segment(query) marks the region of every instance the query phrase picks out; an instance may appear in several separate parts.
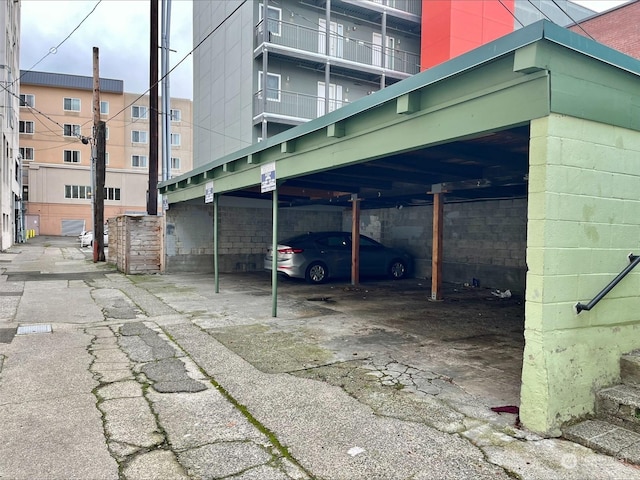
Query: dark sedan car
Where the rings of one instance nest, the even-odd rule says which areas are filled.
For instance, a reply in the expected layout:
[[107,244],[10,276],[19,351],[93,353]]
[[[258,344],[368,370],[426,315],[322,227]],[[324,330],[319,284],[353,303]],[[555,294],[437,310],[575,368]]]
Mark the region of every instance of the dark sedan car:
[[[321,283],[331,278],[349,277],[351,273],[352,237],[350,232],[333,232],[311,232],[281,241],[277,244],[277,272],[289,277],[303,278],[310,283]],[[387,247],[364,235],[360,235],[359,262],[361,276],[388,276],[394,279],[398,279],[406,277],[411,264],[411,259],[409,255],[399,250]],[[272,270],[273,255],[271,247],[269,247],[264,262],[264,269]]]

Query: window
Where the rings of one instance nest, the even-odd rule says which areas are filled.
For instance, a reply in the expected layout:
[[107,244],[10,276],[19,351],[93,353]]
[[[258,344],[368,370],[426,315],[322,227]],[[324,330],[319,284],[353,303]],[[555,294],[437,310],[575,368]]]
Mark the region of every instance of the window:
[[33,134],[35,130],[33,121],[19,121],[19,133],[32,134]]
[[23,160],[33,160],[34,158],[34,149],[31,147],[20,147],[19,151],[21,156]]
[[132,118],[142,119],[146,119],[147,117],[147,107],[143,106],[137,106],[135,105],[131,107],[131,112]]
[[[282,16],[282,9],[270,6],[269,5],[267,14],[268,20],[268,30],[270,34],[277,36],[281,36],[280,24]],[[264,5],[260,3],[260,11],[259,13],[261,21],[263,18]]]
[[91,186],[77,185],[65,185],[65,190],[64,197],[71,199],[90,199],[92,195],[91,194]]
[[104,115],[108,115],[109,113],[109,102],[107,101],[101,101],[100,104],[100,114]]
[[171,145],[172,146],[180,146],[181,142],[181,138],[180,134],[174,133],[172,133],[170,137]]
[[79,112],[80,110],[80,99],[76,98],[73,98],[65,97],[63,103],[63,107],[65,111],[70,111]]
[[105,152],[105,166],[109,165],[109,153],[107,152]]
[[76,124],[64,124],[63,129],[63,135],[69,137],[81,137],[81,129],[80,125]]
[[146,144],[147,142],[147,132],[145,131],[137,131],[135,130],[131,132],[131,139],[132,143],[142,143]]
[[107,126],[105,126],[105,140],[108,140],[109,138],[109,127]]
[[174,122],[180,122],[181,120],[181,110],[177,109],[171,109],[170,112],[170,120]]
[[145,168],[147,167],[147,156],[139,155],[132,155],[131,160],[132,158],[132,167],[136,167]]
[[65,163],[80,163],[80,151],[76,150],[64,150],[63,155],[63,159]]
[[23,107],[34,107],[35,105],[35,96],[32,94],[20,94],[20,106]]
[[179,170],[180,168],[180,158],[175,157],[171,157],[170,160],[170,168],[173,170]]
[[104,199],[107,200],[112,200],[119,201],[120,199],[120,188],[109,187],[105,187],[104,192]]
[[[280,102],[280,91],[281,77],[279,74],[275,74],[267,73],[267,100]],[[258,77],[258,90],[261,91],[263,87],[262,88],[263,78],[263,72],[260,71]]]

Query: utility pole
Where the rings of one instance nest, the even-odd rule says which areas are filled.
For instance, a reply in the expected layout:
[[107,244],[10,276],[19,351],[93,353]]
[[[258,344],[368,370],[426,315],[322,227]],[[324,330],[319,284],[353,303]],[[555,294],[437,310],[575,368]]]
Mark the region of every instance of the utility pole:
[[162,89],[161,93],[162,101],[162,179],[164,182],[170,178],[171,128],[170,90],[169,73],[170,30],[171,12],[171,0],[162,0],[161,45],[161,67]]
[[94,222],[93,241],[93,259],[94,263],[98,261],[105,261],[104,246],[104,196],[105,174],[105,124],[100,119],[100,89],[99,66],[99,49],[93,46],[93,118],[94,122],[93,131],[93,140],[95,147],[91,149],[95,154],[91,161],[95,163],[95,182],[91,182],[95,184],[95,191],[91,192],[94,198],[93,206],[94,204],[93,218]]
[[158,0],[150,0],[150,96],[149,121],[150,133],[149,156],[149,183],[147,205],[147,214],[157,216],[158,154],[158,144],[159,140],[158,131]]

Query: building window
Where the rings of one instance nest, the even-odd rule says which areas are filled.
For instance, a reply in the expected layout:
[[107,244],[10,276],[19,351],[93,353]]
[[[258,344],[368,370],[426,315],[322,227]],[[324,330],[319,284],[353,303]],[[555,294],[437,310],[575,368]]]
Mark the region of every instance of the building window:
[[33,134],[35,130],[34,123],[33,121],[19,121],[19,133],[32,134]]
[[180,158],[176,157],[171,157],[170,160],[170,168],[173,170],[180,170]]
[[107,126],[105,126],[105,141],[109,139],[109,127]]
[[109,165],[109,153],[107,152],[105,152],[105,166]]
[[64,197],[70,199],[91,199],[91,186],[77,185],[65,185],[65,193]]
[[131,139],[132,143],[141,143],[146,144],[147,142],[147,132],[145,131],[137,131],[135,130],[131,132]]
[[65,163],[80,163],[80,151],[76,150],[64,150],[63,155],[63,159]]
[[170,120],[173,122],[180,122],[181,120],[181,110],[177,109],[171,109],[170,112]]
[[20,94],[20,106],[23,107],[35,107],[35,95],[31,94]]
[[[280,93],[281,77],[279,74],[275,74],[267,73],[267,99],[271,101],[275,101],[280,102]],[[258,90],[262,92],[263,76],[263,72],[260,71],[258,77]]]
[[21,156],[23,160],[33,160],[34,158],[34,149],[31,147],[20,147],[19,151]]
[[101,101],[100,104],[100,114],[104,115],[108,115],[109,113],[109,102],[107,101]]
[[131,107],[131,114],[132,118],[141,119],[146,119],[148,115],[147,112],[147,107],[143,106],[137,106],[135,105]]
[[180,146],[181,142],[181,135],[177,133],[172,133],[170,137],[171,145],[172,146]]
[[65,97],[63,103],[63,107],[65,111],[70,111],[79,112],[80,110],[80,99],[78,98],[73,98]]
[[105,187],[104,192],[104,199],[106,200],[110,200],[119,201],[120,199],[120,188],[109,187]]
[[67,137],[81,137],[81,126],[77,124],[64,124],[63,129],[63,135]]
[[[268,30],[271,35],[280,36],[281,32],[280,28],[282,15],[282,9],[270,6],[269,5],[267,14],[268,20]],[[264,16],[264,6],[261,2],[259,16],[260,14],[260,20],[262,20]]]
[[147,166],[147,156],[139,155],[132,155],[131,160],[132,167],[146,168]]

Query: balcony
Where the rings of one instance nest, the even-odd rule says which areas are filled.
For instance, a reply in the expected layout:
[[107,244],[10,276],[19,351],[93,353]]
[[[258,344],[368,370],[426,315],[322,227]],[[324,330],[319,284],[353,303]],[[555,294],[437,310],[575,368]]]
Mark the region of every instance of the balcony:
[[[353,39],[331,32],[329,42],[329,55],[325,53],[327,48],[325,31],[281,21],[270,19],[268,36],[269,50],[271,52],[323,62],[329,57],[332,64],[347,68],[367,71],[373,74],[388,73],[396,73],[399,78],[405,78],[420,72],[420,54],[405,51],[397,48],[387,47],[383,49],[381,45],[366,41]],[[264,44],[263,21],[255,27],[255,38],[254,45],[256,49]],[[256,55],[260,53],[257,49]]]
[[[288,91],[280,90],[267,89],[267,95],[266,108],[263,99],[263,91],[261,90],[254,94],[254,121],[259,120],[263,116],[279,119],[281,123],[295,125],[303,123],[321,116],[325,113],[325,98]],[[350,102],[342,100],[329,100],[329,112],[341,107]]]

